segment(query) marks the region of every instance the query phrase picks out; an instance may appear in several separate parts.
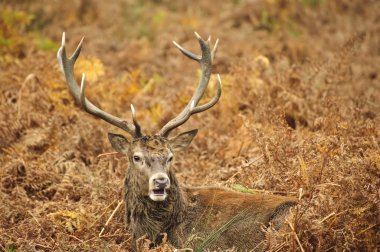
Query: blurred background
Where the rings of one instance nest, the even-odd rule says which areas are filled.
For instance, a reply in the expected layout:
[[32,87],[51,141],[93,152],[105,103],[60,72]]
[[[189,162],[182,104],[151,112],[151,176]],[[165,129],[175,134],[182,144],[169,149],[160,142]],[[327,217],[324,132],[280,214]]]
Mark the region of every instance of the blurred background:
[[[82,73],[86,73],[86,96],[105,111],[124,118],[131,118],[129,107],[133,103],[144,132],[154,133],[184,108],[191,97],[201,73],[198,65],[181,54],[172,44],[173,40],[194,53],[200,53],[194,30],[204,38],[211,36],[211,44],[220,39],[212,76],[204,101],[214,95],[216,74],[220,73],[223,84],[222,98],[216,106],[204,113],[193,116],[180,130],[201,129],[188,151],[178,155],[174,167],[181,182],[191,186],[218,185],[249,193],[279,194],[300,197],[300,203],[283,231],[268,236],[268,245],[271,251],[316,251],[333,250],[376,251],[380,245],[379,201],[380,197],[379,99],[380,95],[379,69],[380,63],[380,1],[366,1],[302,0],[160,1],[118,0],[106,2],[93,0],[41,1],[12,0],[0,2],[0,169],[1,187],[0,248],[5,251],[129,251],[130,238],[123,221],[122,206],[108,225],[104,224],[122,199],[123,179],[129,161],[120,155],[97,156],[112,151],[106,136],[108,131],[123,132],[87,114],[75,103],[66,86],[57,64],[56,53],[60,46],[62,33],[66,31],[66,51],[70,55],[84,35],[84,45],[75,69],[78,81]],[[166,243],[156,251],[172,251],[172,247]]]

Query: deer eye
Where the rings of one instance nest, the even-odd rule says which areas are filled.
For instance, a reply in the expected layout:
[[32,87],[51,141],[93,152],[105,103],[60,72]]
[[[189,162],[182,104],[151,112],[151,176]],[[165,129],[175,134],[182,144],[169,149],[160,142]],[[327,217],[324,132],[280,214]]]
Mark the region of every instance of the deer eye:
[[169,158],[167,162],[172,162],[173,158],[173,156],[169,157]]
[[135,162],[140,162],[141,161],[141,157],[136,155],[135,156],[134,154],[133,159]]

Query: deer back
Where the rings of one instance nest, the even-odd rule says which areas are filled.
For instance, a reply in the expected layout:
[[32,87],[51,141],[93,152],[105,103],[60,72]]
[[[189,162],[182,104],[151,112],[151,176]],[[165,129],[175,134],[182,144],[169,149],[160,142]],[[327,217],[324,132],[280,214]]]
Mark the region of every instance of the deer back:
[[280,228],[284,218],[288,213],[290,207],[296,205],[296,198],[261,194],[242,193],[218,187],[203,187],[199,188],[182,188],[187,202],[187,217],[186,221],[187,237],[181,240],[182,246],[188,245],[192,247],[207,246],[208,249],[226,249],[234,247],[240,250],[250,250],[254,248],[258,251],[265,249],[265,245],[262,241],[266,238],[263,230],[271,225],[276,229]]

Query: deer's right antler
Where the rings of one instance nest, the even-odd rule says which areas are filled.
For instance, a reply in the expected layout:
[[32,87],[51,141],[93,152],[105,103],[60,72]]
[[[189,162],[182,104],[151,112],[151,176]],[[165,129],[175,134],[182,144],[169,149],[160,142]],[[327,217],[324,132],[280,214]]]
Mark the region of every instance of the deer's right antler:
[[66,80],[66,82],[72,94],[77,102],[82,105],[85,111],[91,114],[104,120],[109,123],[118,127],[128,132],[132,137],[137,138],[141,137],[142,135],[141,129],[137,121],[136,116],[135,110],[132,104],[131,105],[133,124],[128,122],[121,118],[112,115],[98,108],[85,97],[85,73],[82,74],[81,86],[80,90],[74,76],[74,65],[81,51],[83,40],[85,38],[82,38],[73,55],[68,59],[66,55],[65,44],[65,33],[63,33],[62,38],[62,44],[57,54],[58,61]]
[[202,52],[201,56],[192,53],[182,47],[173,41],[174,45],[185,55],[191,59],[196,61],[200,63],[202,71],[202,75],[198,85],[192,97],[187,105],[180,114],[171,120],[160,130],[158,134],[166,138],[170,133],[174,129],[185,123],[189,119],[191,115],[204,111],[210,108],[215,105],[218,101],[221,95],[221,80],[219,75],[217,75],[217,83],[218,83],[216,95],[207,103],[199,106],[197,106],[203,95],[208,85],[210,79],[212,67],[213,59],[215,55],[217,48],[219,40],[217,39],[214,46],[211,51],[210,44],[210,36],[207,41],[206,41],[200,37],[198,33],[194,32],[197,38]]

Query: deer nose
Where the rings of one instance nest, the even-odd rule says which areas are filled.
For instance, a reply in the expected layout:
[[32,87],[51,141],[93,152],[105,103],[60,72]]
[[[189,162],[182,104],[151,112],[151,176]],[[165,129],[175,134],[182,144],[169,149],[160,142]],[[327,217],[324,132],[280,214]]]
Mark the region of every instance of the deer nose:
[[157,178],[153,179],[154,184],[157,188],[162,189],[166,188],[169,183],[169,179],[164,177],[160,177],[162,178]]

